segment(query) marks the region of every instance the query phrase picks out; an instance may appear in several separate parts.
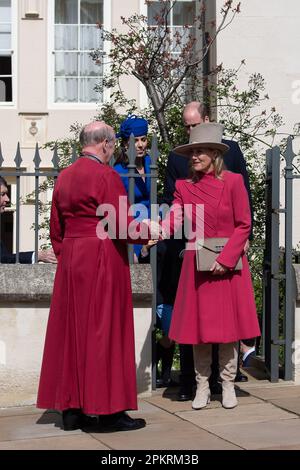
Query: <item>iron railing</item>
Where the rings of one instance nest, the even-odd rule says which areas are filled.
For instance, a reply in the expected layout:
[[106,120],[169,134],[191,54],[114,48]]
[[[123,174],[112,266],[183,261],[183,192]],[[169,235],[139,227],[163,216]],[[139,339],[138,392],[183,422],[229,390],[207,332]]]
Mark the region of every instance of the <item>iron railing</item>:
[[[39,235],[39,227],[40,217],[39,213],[40,185],[41,178],[57,178],[60,170],[59,165],[59,158],[57,145],[55,145],[51,162],[53,166],[50,170],[44,171],[40,166],[42,161],[40,151],[37,143],[33,157],[34,167],[34,172],[26,171],[21,167],[23,161],[19,143],[17,146],[16,154],[14,159],[15,169],[7,171],[4,167],[4,158],[2,152],[0,143],[0,176],[7,177],[15,177],[16,193],[15,220],[15,231],[16,263],[19,263],[20,243],[20,230],[21,184],[21,178],[27,177],[31,177],[35,178],[34,202],[34,216],[32,222],[34,222],[34,246],[35,262],[38,263]],[[157,183],[158,173],[157,169],[158,149],[158,144],[156,134],[152,138],[150,154],[151,159],[150,172],[142,176],[151,178],[150,202],[151,214],[151,218],[156,221],[157,215]],[[132,134],[129,142],[128,157],[129,161],[128,168],[129,172],[125,176],[129,178],[129,193],[128,195],[130,204],[134,204],[135,194],[135,178],[139,178],[140,174],[136,170],[136,157],[135,140]],[[152,270],[153,286],[152,317],[153,344],[155,344],[155,332],[154,327],[156,320],[156,311],[157,251],[155,246],[150,250],[150,262]],[[156,379],[155,372],[155,347],[153,347],[152,375],[153,379],[153,388],[155,388]],[[75,162],[78,157],[77,147],[74,145],[72,150],[71,159],[71,163]],[[129,245],[129,262],[133,264],[133,245]],[[0,230],[1,228],[1,212],[0,214]],[[0,253],[0,264],[1,262],[1,251]]]
[[[292,371],[294,308],[293,277],[293,259],[297,254],[293,248],[293,179],[300,179],[300,175],[293,163],[294,155],[291,136],[287,140],[287,146],[283,156],[285,161],[284,174],[285,196],[285,207],[281,207],[280,200],[280,167],[282,156],[279,147],[275,147],[267,151],[266,156],[266,240],[264,260],[264,298],[263,321],[265,363],[271,382],[277,382],[280,376],[285,380],[292,380]],[[280,214],[284,214],[285,234],[284,248],[280,247],[279,228]],[[280,358],[280,348],[284,350]],[[280,289],[282,283],[285,287]]]

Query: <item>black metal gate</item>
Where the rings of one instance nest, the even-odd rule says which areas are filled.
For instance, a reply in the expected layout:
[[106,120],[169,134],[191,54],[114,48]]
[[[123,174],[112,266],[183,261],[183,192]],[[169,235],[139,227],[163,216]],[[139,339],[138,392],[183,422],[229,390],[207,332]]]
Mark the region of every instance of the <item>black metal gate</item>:
[[[266,156],[266,239],[264,259],[264,297],[263,320],[263,338],[265,365],[271,382],[276,382],[281,378],[291,381],[293,373],[292,365],[293,343],[294,301],[293,294],[293,258],[296,254],[293,250],[292,240],[293,230],[293,180],[300,177],[299,170],[293,165],[294,155],[291,136],[287,140],[287,146],[283,156],[278,146],[267,151]],[[281,160],[285,163],[284,169],[285,207],[280,206],[280,172]],[[284,214],[285,237],[284,246],[280,248],[279,225],[280,213]]]

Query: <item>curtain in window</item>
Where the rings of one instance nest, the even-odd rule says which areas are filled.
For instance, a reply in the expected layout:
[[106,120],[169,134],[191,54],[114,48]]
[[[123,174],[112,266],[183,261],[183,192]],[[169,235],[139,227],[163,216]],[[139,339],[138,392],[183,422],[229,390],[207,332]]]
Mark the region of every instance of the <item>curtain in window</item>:
[[55,102],[59,103],[62,102],[78,102],[78,79],[70,78],[55,78]]
[[96,25],[97,22],[103,23],[103,0],[56,0],[55,7],[55,102],[84,102],[88,103],[97,101],[99,97],[94,88],[99,79],[92,77],[98,77],[103,75],[103,69],[102,65],[98,65],[90,58],[89,51],[96,48],[103,47],[99,30]]

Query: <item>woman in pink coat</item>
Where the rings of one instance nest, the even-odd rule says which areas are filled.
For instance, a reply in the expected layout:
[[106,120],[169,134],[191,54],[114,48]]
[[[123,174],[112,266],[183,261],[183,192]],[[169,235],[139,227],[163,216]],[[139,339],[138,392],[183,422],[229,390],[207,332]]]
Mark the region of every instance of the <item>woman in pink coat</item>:
[[[192,408],[199,409],[205,407],[210,400],[210,393],[208,379],[210,375],[211,347],[212,343],[219,343],[219,353],[220,375],[222,379],[222,403],[225,408],[234,408],[237,404],[234,387],[237,365],[238,341],[243,338],[252,338],[260,335],[252,284],[248,263],[244,250],[251,228],[251,218],[248,197],[241,175],[225,171],[222,155],[228,150],[228,146],[222,143],[222,125],[215,123],[200,124],[191,130],[189,144],[178,147],[175,152],[191,158],[191,178],[177,181],[172,208],[168,216],[162,223],[165,237],[176,232],[182,225],[185,216],[190,220],[192,229],[196,234],[185,252],[169,335],[176,342],[184,344],[193,344],[197,389]],[[199,233],[199,238],[225,237],[229,239],[219,256],[208,271],[196,271],[195,241],[197,237],[196,227],[202,220],[204,233]],[[242,255],[242,270],[237,271],[233,270]],[[197,205],[202,205],[203,211],[201,218],[201,211],[196,214]],[[190,210],[186,210],[189,204]]]

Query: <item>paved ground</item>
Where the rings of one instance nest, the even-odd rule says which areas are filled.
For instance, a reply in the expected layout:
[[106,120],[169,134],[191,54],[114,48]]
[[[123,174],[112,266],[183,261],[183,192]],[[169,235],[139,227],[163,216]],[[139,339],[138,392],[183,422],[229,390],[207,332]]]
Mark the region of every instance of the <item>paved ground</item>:
[[220,396],[214,396],[212,402],[205,410],[195,411],[191,410],[191,402],[180,403],[175,400],[176,389],[165,389],[154,392],[153,396],[139,401],[139,411],[130,413],[134,417],[144,417],[148,423],[145,429],[127,432],[88,434],[80,431],[66,432],[60,429],[61,419],[59,413],[48,411],[44,413],[30,406],[26,407],[0,409],[0,450],[39,450],[46,449],[53,450],[70,449],[101,450],[160,450],[184,450],[221,449],[226,450],[255,449],[300,449],[300,387],[287,383],[272,384],[264,380],[255,380],[238,387],[239,406],[231,411],[223,409],[220,402]]

